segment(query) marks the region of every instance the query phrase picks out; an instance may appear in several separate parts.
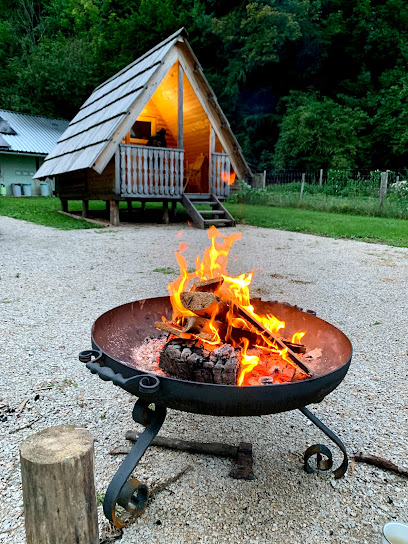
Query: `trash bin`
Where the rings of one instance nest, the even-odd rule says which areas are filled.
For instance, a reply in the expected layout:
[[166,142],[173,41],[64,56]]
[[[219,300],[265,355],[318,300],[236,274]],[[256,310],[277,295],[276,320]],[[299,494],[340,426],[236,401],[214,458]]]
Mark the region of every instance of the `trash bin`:
[[6,196],[6,188],[4,184],[0,184],[0,196]]
[[40,184],[40,188],[41,196],[49,196],[50,192],[48,183],[44,182],[41,182]]
[[32,196],[32,192],[31,183],[22,183],[23,196]]
[[19,184],[11,184],[12,188],[12,195],[15,197],[21,197],[21,185]]

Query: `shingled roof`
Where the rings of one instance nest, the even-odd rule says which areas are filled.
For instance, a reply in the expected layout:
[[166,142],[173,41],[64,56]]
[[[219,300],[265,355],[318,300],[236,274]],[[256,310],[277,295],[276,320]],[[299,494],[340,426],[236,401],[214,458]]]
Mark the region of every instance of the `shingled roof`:
[[[250,172],[236,140],[232,133],[228,122],[223,114],[195,56],[186,40],[182,36],[184,29],[182,28],[96,88],[80,109],[36,174],[35,179],[92,167],[98,174],[103,171],[115,152],[118,146],[158,87],[173,64],[179,60],[191,83],[195,80],[194,86],[204,88],[205,101],[202,105],[210,119],[223,146],[230,155],[238,174]],[[193,65],[195,70],[188,70],[188,64]]]

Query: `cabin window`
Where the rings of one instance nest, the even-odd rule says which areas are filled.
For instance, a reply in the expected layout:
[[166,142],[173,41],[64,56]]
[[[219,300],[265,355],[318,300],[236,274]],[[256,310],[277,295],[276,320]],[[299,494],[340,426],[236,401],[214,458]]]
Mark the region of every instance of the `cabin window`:
[[124,143],[139,144],[145,145],[149,139],[152,135],[156,134],[156,119],[152,117],[140,116],[133,125],[130,131],[124,139]]

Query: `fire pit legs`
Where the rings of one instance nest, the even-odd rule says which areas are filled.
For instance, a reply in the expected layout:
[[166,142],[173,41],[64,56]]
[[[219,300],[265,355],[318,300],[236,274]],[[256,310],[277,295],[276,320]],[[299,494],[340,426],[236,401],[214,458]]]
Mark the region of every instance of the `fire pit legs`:
[[[339,438],[327,427],[312,413],[305,407],[299,409],[313,424],[323,431],[323,433],[339,447],[343,454],[343,460],[340,466],[333,472],[335,479],[341,478],[347,470],[348,466],[348,458],[345,446]],[[317,468],[320,470],[326,471],[331,469],[333,464],[332,458],[332,454],[329,448],[321,444],[311,445],[305,452],[304,457],[304,468],[307,473],[312,473],[316,470],[309,464],[309,459],[314,455],[316,455]],[[322,455],[326,456],[326,460],[323,460]]]
[[128,511],[140,515],[144,512],[147,503],[149,491],[147,487],[134,478],[128,479],[136,466],[156,435],[159,431],[166,417],[166,407],[155,405],[155,410],[149,409],[149,402],[139,399],[135,404],[132,415],[134,421],[145,426],[145,429],[131,449],[114,476],[108,487],[103,504],[104,514],[116,527],[121,528],[125,525],[116,518],[115,510],[117,503]]

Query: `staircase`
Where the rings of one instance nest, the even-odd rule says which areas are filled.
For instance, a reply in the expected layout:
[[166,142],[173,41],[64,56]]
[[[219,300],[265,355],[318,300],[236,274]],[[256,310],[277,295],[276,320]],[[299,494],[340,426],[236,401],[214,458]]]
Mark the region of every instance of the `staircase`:
[[217,227],[222,226],[235,227],[235,221],[231,214],[227,210],[220,201],[214,194],[194,193],[184,193],[182,199],[182,203],[188,214],[192,220],[199,228],[204,229],[213,225]]

